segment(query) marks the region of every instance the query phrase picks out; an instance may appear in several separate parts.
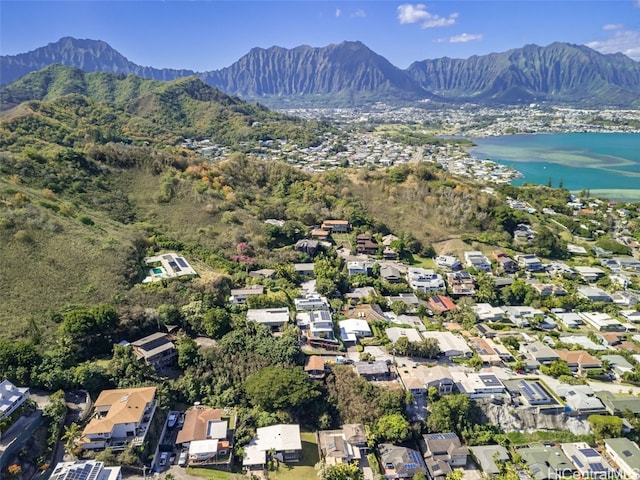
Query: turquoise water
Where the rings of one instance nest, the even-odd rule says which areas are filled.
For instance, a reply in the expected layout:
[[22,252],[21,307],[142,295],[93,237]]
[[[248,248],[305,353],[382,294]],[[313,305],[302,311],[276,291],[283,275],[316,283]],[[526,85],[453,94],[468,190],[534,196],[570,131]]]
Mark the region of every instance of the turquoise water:
[[516,180],[512,184],[533,183],[545,185],[550,177],[553,186],[557,186],[561,179],[565,188],[574,191],[589,190],[594,194],[616,199],[640,200],[640,134],[622,133],[564,133],[553,134],[518,135],[472,139],[478,145],[470,149],[471,156],[483,159],[488,158],[496,162],[510,166],[522,173],[524,177]]

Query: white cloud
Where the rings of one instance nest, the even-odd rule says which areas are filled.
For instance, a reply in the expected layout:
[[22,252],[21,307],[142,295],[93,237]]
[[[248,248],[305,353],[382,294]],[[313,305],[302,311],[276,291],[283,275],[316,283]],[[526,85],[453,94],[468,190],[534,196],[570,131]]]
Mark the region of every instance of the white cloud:
[[335,14],[335,16],[339,18],[340,16],[341,18],[342,13],[341,9],[337,8]]
[[621,24],[607,24],[603,26],[603,29],[608,31],[613,30],[619,30],[623,28],[623,25]]
[[418,23],[424,29],[429,28],[450,26],[454,24],[459,15],[455,12],[449,15],[449,17],[444,17],[428,12],[424,4],[404,4],[397,7],[399,24],[409,24]]
[[616,53],[620,52],[639,62],[640,60],[640,32],[628,30],[613,30],[613,36],[607,39],[588,42],[586,45],[591,48],[605,54]]
[[472,41],[479,41],[483,39],[483,35],[481,34],[474,34],[462,33],[462,34],[450,37],[449,40],[450,43],[464,43]]
[[474,34],[462,33],[462,34],[449,37],[444,37],[438,38],[433,41],[436,43],[464,43],[472,41],[479,41],[483,39],[483,34]]
[[351,14],[351,17],[363,18],[366,17],[366,13],[364,10],[360,9],[357,10]]

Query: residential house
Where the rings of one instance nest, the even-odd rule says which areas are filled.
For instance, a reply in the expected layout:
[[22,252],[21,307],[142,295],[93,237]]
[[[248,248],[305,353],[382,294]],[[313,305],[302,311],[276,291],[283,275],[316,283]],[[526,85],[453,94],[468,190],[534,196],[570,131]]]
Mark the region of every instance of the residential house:
[[560,358],[558,354],[553,349],[541,342],[537,341],[532,343],[520,343],[520,352],[541,364],[546,365]]
[[516,260],[518,264],[524,271],[529,272],[539,272],[544,270],[543,264],[535,254],[522,254],[516,256]]
[[142,283],[148,283],[181,276],[193,276],[197,275],[196,271],[191,267],[184,257],[180,256],[175,253],[168,253],[160,255],[144,258],[144,262],[149,265],[148,276],[144,279]]
[[596,357],[583,350],[578,350],[556,349],[555,351],[561,360],[564,360],[572,371],[581,375],[585,375],[590,371],[602,369],[602,362]]
[[348,261],[347,264],[347,272],[350,276],[359,274],[368,275],[370,274],[371,270],[369,263],[365,261]]
[[465,467],[469,453],[468,448],[462,444],[458,436],[454,433],[433,433],[423,435],[423,439],[426,447],[424,457],[427,466],[432,462],[440,460],[445,462],[451,467]]
[[388,320],[380,307],[376,304],[361,304],[353,306],[347,305],[342,311],[343,315],[348,318],[353,318],[362,319],[371,322],[381,321],[382,322],[388,322]]
[[571,279],[575,278],[578,274],[574,269],[570,267],[566,264],[561,262],[552,262],[547,266],[547,270],[550,275],[557,277]]
[[289,323],[290,317],[288,307],[274,307],[276,308],[256,309],[249,309],[247,312],[247,320],[257,322],[270,328],[272,332],[276,332],[283,331],[285,326]]
[[496,344],[490,340],[478,337],[469,337],[469,343],[484,363],[493,364],[498,364],[502,362],[502,358],[489,343],[490,342],[494,345]]
[[427,471],[421,453],[415,450],[387,443],[383,443],[378,446],[378,450],[380,458],[380,464],[385,479],[412,479],[416,473],[426,473]]
[[579,314],[587,324],[588,324],[598,331],[621,332],[625,330],[624,326],[617,320],[606,313],[598,312],[580,312]]
[[294,246],[294,250],[305,253],[313,257],[317,253],[319,246],[319,240],[307,239],[298,240]]
[[157,403],[155,399],[156,387],[141,387],[135,388],[108,390],[101,391],[93,406],[95,412],[84,429],[80,443],[83,449],[92,450],[110,448],[114,450],[123,450],[129,445],[138,446],[143,443],[156,408]]
[[600,343],[606,346],[612,347],[620,345],[625,338],[623,332],[600,332],[596,334],[596,338],[600,341]]
[[299,425],[295,424],[279,424],[266,427],[261,427],[256,429],[256,435],[244,449],[243,466],[249,470],[265,470],[268,458],[267,452],[282,463],[296,463],[300,461],[302,457],[302,444]]
[[434,295],[428,299],[429,307],[435,312],[440,313],[444,313],[457,310],[458,308],[451,298],[443,295]]
[[176,438],[176,444],[187,450],[190,464],[206,464],[215,463],[219,458],[229,455],[232,449],[232,442],[233,438],[230,434],[228,421],[222,419],[223,410],[198,405],[186,410],[183,424]]
[[480,303],[470,308],[476,313],[476,317],[479,322],[486,322],[490,323],[499,322],[503,321],[505,312],[499,307],[494,307],[488,303]]
[[385,332],[392,344],[395,344],[399,338],[404,337],[411,343],[419,343],[423,338],[420,333],[416,330],[412,328],[390,327],[385,330]]
[[[615,292],[610,296],[615,304],[618,305],[629,308],[634,307],[640,300],[640,296],[636,293],[629,291],[625,290]],[[634,310],[630,310],[636,312],[638,316],[637,322],[640,323],[640,312]]]
[[475,446],[468,448],[482,471],[488,476],[498,475],[501,471],[500,467],[498,465],[506,462],[510,460],[509,452],[506,448],[500,445],[487,445],[483,446]]
[[358,375],[370,381],[382,381],[390,379],[390,374],[389,365],[384,361],[375,361],[371,362],[355,362],[355,368]]
[[104,463],[94,460],[80,460],[68,462],[59,462],[54,466],[49,480],[121,480],[123,479],[120,466],[106,467]]
[[519,327],[528,327],[531,320],[537,317],[544,318],[544,312],[530,306],[505,306],[501,307],[506,317],[515,325]]
[[408,269],[407,277],[409,285],[412,289],[424,293],[440,291],[445,289],[445,285],[443,277],[439,274],[432,270],[416,267],[412,267]]
[[587,286],[581,286],[577,288],[577,295],[593,302],[601,302],[610,303],[612,302],[612,298],[607,292],[600,288]]
[[603,441],[606,454],[609,456],[627,478],[631,480],[636,480],[640,479],[640,448],[638,444],[626,438],[610,438]]
[[590,283],[594,283],[600,278],[605,276],[605,272],[601,269],[596,267],[586,266],[577,266],[573,268],[576,269],[575,270],[585,282]]
[[544,283],[540,283],[536,282],[530,284],[538,293],[541,296],[562,296],[567,295],[567,291],[562,284]]
[[413,313],[416,312],[421,303],[417,296],[413,293],[400,293],[397,295],[385,297],[388,306],[390,307],[395,302],[401,302],[405,304],[407,308],[407,312]]
[[421,320],[419,316],[413,315],[402,314],[395,317],[395,314],[392,312],[388,312],[387,315],[392,323],[397,324],[400,326],[404,326],[408,325],[413,328],[421,332],[426,331],[426,327],[422,320]]
[[472,351],[465,341],[462,336],[450,332],[430,331],[426,331],[421,333],[424,338],[432,338],[436,339],[440,348],[440,355],[441,355],[447,358],[466,357],[471,357],[473,353]]
[[517,450],[523,460],[532,474],[535,480],[555,480],[564,477],[572,476],[576,470],[575,466],[571,462],[560,448],[556,446],[538,445],[534,444]]
[[330,306],[327,298],[319,295],[308,295],[303,298],[294,298],[295,309],[297,312],[304,311],[325,310],[329,310]]
[[521,380],[515,379],[513,380],[506,380],[503,382],[507,391],[511,397],[514,405],[542,406],[547,405],[555,405],[558,403],[554,398],[538,380]]
[[452,372],[453,377],[457,388],[461,393],[466,393],[471,399],[482,398],[489,398],[502,396],[506,391],[505,386],[495,375],[491,374],[456,372]]
[[396,260],[399,256],[397,251],[391,247],[389,246],[385,246],[382,253],[382,256],[384,260]]
[[375,296],[376,294],[374,287],[368,286],[358,287],[354,288],[349,292],[345,294],[346,299],[350,299],[357,300],[357,301],[365,299],[370,296]]
[[449,288],[451,294],[456,297],[463,296],[471,296],[475,295],[475,286],[473,277],[469,273],[463,272],[453,272],[447,274],[447,281]]
[[153,367],[157,370],[173,365],[177,361],[178,353],[177,348],[166,333],[157,332],[136,341],[131,344],[138,360],[142,360]]
[[611,367],[612,371],[616,377],[616,378],[621,379],[625,373],[635,371],[635,367],[624,357],[620,355],[604,355],[600,357],[602,361],[607,361]]
[[462,263],[453,255],[445,254],[444,255],[440,255],[435,258],[435,262],[437,266],[447,270],[453,271],[453,272],[461,270],[463,267]]
[[357,461],[366,456],[368,450],[366,432],[363,424],[346,424],[337,430],[323,430],[317,432],[318,444],[320,455],[327,465],[334,465],[340,463],[350,463],[353,461]]
[[326,373],[325,362],[323,357],[318,355],[312,355],[308,357],[307,356],[304,369],[307,374],[310,378],[317,379],[321,379],[325,377]]
[[403,278],[404,278],[400,271],[396,268],[390,265],[386,264],[382,264],[380,268],[380,278],[384,281],[388,283],[398,283],[402,282]]
[[490,326],[482,323],[478,324],[476,324],[475,327],[481,337],[485,338],[495,338],[497,334],[497,331]]
[[311,230],[310,234],[313,240],[319,242],[324,242],[328,241],[331,234],[331,230],[326,230],[322,228],[315,228]]
[[331,314],[328,310],[315,310],[311,311],[301,311],[296,314],[296,323],[303,335],[310,339],[335,340],[333,328],[334,328],[333,322]]
[[248,297],[253,296],[264,295],[264,287],[260,285],[252,285],[246,288],[231,289],[231,295],[228,301],[233,305],[241,305],[246,303]]
[[502,251],[496,249],[492,254],[498,265],[499,269],[506,273],[512,274],[518,271],[519,267],[518,263]]
[[555,317],[561,322],[569,329],[574,329],[578,328],[584,324],[583,318],[577,313],[569,312],[571,313],[554,313]]
[[292,266],[294,267],[294,272],[299,276],[304,279],[315,278],[314,263],[296,263]]
[[484,272],[491,272],[492,268],[491,264],[489,260],[482,252],[478,251],[467,251],[463,253],[467,267],[476,269],[476,270]]
[[640,416],[640,397],[623,396],[619,396],[607,391],[599,391],[595,394],[601,400],[609,414],[617,416],[622,416],[626,411],[633,413],[636,417]]
[[358,234],[356,237],[356,250],[357,254],[372,255],[376,255],[378,252],[378,244],[375,240],[371,234]]
[[431,367],[427,367],[423,365],[416,365],[412,367],[405,367],[399,366],[397,370],[400,381],[405,389],[415,395],[421,395],[427,393],[429,388],[435,388],[440,394],[445,395],[453,393],[455,385],[452,375],[448,368],[440,366]]
[[363,338],[372,337],[373,335],[370,327],[367,321],[361,318],[351,318],[349,319],[338,321],[342,341],[346,344],[353,344],[357,343],[358,339]]
[[0,384],[0,420],[11,415],[15,411],[26,402],[30,395],[28,387],[17,387],[8,380],[4,379]]
[[616,257],[612,257],[610,260],[612,263],[607,266],[613,270],[625,270],[637,273],[640,273],[640,261],[632,256],[618,256]]
[[588,385],[576,385],[560,384],[555,389],[555,393],[564,400],[571,412],[579,415],[602,414],[607,413],[603,403],[596,395],[592,388]]
[[327,230],[333,233],[349,233],[351,230],[351,226],[349,222],[345,220],[335,219],[328,219],[323,222],[321,226],[322,230]]
[[275,270],[273,269],[268,269],[264,268],[266,269],[260,269],[252,271],[251,270],[248,274],[250,278],[272,278],[275,274]]
[[632,323],[640,323],[640,311],[634,310],[623,310],[619,312],[620,316],[626,321]]

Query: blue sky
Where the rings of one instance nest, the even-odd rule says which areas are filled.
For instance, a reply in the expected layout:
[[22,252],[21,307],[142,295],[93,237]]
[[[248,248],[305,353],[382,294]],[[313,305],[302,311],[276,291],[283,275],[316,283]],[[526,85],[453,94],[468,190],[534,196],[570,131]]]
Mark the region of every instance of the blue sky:
[[64,36],[103,40],[136,64],[157,67],[183,68],[198,71],[218,69],[230,65],[254,47],[268,48],[275,45],[287,48],[303,45],[320,47],[346,40],[359,40],[400,68],[405,68],[415,61],[446,56],[456,58],[499,52],[529,44],[547,45],[555,41],[588,45],[604,53],[622,52],[640,62],[640,0],[561,1],[497,0],[408,2],[383,0],[373,1],[272,1],[199,1],[118,1],[16,1],[0,0],[0,52],[3,56],[23,53],[56,41]]

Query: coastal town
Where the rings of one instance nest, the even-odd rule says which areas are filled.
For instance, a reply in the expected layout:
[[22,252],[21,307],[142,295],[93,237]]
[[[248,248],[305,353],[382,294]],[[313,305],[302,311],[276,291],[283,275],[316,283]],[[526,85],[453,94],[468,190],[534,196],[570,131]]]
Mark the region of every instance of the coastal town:
[[[592,222],[614,219],[615,239],[626,253],[607,251],[585,238],[567,246],[567,259],[561,262],[528,252],[538,237],[533,221],[540,205],[512,200],[510,206],[533,220],[514,229],[514,248],[489,252],[479,248],[411,254],[409,246],[395,234],[358,230],[345,219],[327,219],[293,246],[311,261],[293,264],[283,270],[265,269],[250,271],[245,284],[232,286],[227,303],[276,338],[294,334],[304,354],[303,374],[312,384],[323,385],[329,377],[344,376],[383,392],[400,392],[406,399],[403,412],[385,415],[373,425],[346,422],[337,429],[307,430],[304,424],[272,420],[241,441],[236,435],[241,419],[235,405],[159,405],[157,386],[105,389],[82,407],[76,435],[69,437],[49,478],[133,478],[124,467],[109,465],[100,452],[120,452],[150,443],[152,463],[144,468],[156,478],[197,478],[184,472],[220,472],[209,478],[229,478],[239,467],[247,478],[328,478],[329,472],[348,472],[348,478],[377,479],[450,479],[509,478],[551,480],[568,476],[639,479],[640,451],[636,442],[640,415],[640,342],[639,243],[633,236],[640,212],[595,199],[572,197],[567,206],[577,218],[589,217]],[[131,349],[137,360],[162,376],[176,374],[185,334],[168,325],[164,330],[120,344],[120,348]],[[11,420],[2,437],[2,460],[15,454],[35,413],[28,389],[5,380],[1,383],[2,421]],[[148,283],[177,281],[177,277],[195,278],[203,273],[186,257],[168,252],[145,260]],[[277,289],[273,280],[287,272],[296,283],[297,296],[284,305],[274,300]],[[331,285],[337,274],[352,286],[343,297]],[[484,423],[469,423],[472,405]],[[205,349],[208,339],[197,337],[195,343]],[[327,271],[327,258],[332,258],[336,270]],[[269,219],[272,226],[284,227],[284,221]],[[466,399],[466,407],[457,406],[452,399]]]

